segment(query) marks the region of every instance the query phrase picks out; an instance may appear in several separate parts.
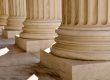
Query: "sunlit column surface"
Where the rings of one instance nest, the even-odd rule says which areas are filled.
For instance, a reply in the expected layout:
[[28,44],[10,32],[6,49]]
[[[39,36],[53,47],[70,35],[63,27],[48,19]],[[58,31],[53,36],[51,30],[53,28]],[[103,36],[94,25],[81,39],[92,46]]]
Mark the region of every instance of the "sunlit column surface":
[[[22,29],[23,25],[24,27],[23,22],[25,21],[26,17],[26,0],[9,0],[9,16],[7,26],[5,28],[5,33],[4,31],[5,36],[13,37],[18,34],[19,34]],[[8,32],[11,31],[11,33]],[[11,35],[14,34],[16,35]]]
[[92,60],[110,60],[110,22],[109,24],[110,13],[109,15],[110,11],[109,7],[110,3],[109,0],[63,0],[63,20],[62,24],[57,31],[56,31],[59,36],[55,38],[56,44],[54,45],[53,46],[51,50],[52,50],[52,54],[66,58],[75,59]]
[[25,25],[23,29],[23,31],[20,35],[20,37],[30,39],[53,39],[55,36],[55,29],[60,25],[61,21],[61,0],[27,0],[27,18],[24,24]]
[[[24,23],[23,32],[21,32],[20,37],[16,39],[16,43],[22,48],[27,51],[35,52],[40,50],[42,47],[42,49],[46,48],[50,46],[54,43],[54,37],[56,36],[55,29],[59,27],[61,23],[61,19],[62,17],[61,10],[62,12],[61,7],[62,3],[61,0],[27,0],[27,18],[25,22]],[[23,43],[19,43],[22,41],[26,43],[25,44],[24,46]]]
[[9,14],[8,5],[8,0],[0,0],[0,26],[4,26],[7,25],[7,19]]

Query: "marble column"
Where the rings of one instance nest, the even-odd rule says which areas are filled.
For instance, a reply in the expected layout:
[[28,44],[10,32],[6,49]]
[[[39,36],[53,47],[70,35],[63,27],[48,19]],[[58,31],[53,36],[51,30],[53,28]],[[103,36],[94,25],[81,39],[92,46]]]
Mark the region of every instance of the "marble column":
[[3,32],[3,36],[6,38],[13,38],[16,36],[14,35],[18,35],[22,30],[22,27],[24,27],[23,22],[25,21],[26,17],[26,0],[9,0],[9,16],[7,24],[7,26],[6,26],[4,31]]
[[[61,0],[27,0],[27,18],[24,24],[23,31],[23,33],[22,31],[19,37],[16,37],[16,44],[21,48],[27,51],[28,52],[37,52],[40,50],[38,49],[43,49],[48,47],[53,44],[54,41],[53,40],[56,35],[55,33],[55,29],[61,24]],[[22,42],[24,43],[21,43]]]
[[56,43],[52,46],[50,54],[46,54],[49,49],[46,50],[41,52],[41,63],[57,72],[63,79],[64,80],[97,80],[95,79],[103,80],[110,79],[107,75],[109,75],[110,69],[109,70],[110,64],[110,21],[110,0],[63,0],[63,19],[62,24],[56,31],[58,35],[59,36],[55,38]]
[[1,29],[5,28],[3,27],[7,25],[7,21],[9,13],[8,10],[8,0],[0,0],[0,29]]
[[[65,10],[64,8],[63,13],[66,14],[62,17],[66,17],[63,20],[63,22],[59,29],[56,31],[59,36],[55,38],[56,43],[52,48],[52,54],[66,58],[73,59],[93,60],[110,60],[110,53],[109,55],[110,49],[110,35],[109,37],[110,33],[109,14],[109,5],[108,1],[110,0],[80,0],[77,2],[76,0],[76,3],[74,2],[75,0],[71,1],[71,0],[66,2],[66,0],[64,0],[64,4]],[[71,3],[68,2],[72,1],[71,2]]]

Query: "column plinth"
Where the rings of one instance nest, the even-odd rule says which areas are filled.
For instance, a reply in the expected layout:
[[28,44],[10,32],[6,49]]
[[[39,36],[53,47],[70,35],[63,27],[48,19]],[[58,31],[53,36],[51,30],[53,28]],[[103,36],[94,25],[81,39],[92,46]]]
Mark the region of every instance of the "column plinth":
[[[39,52],[40,49],[44,49],[51,46],[54,42],[54,40],[53,40],[56,35],[55,30],[61,23],[61,0],[27,0],[27,8],[28,6],[27,13],[27,18],[25,22],[24,23],[23,32],[21,32],[19,37],[16,37],[16,44],[21,48],[28,52]],[[23,40],[24,44],[20,42],[22,42]]]
[[15,38],[15,35],[17,35],[22,31],[22,27],[24,27],[23,22],[25,21],[26,17],[26,0],[9,0],[9,15],[8,19],[7,26],[5,26],[5,28],[3,32],[3,36],[6,38]]
[[110,16],[109,12],[110,8],[109,9],[110,1],[108,0],[63,0],[63,19],[62,24],[56,31],[58,35],[59,36],[55,38],[56,43],[53,45],[50,52],[47,52],[50,50],[41,51],[41,63],[53,70],[60,75],[63,80],[105,80],[110,79],[110,77],[108,77],[110,71],[109,66],[110,68],[110,35],[110,25],[109,20]]

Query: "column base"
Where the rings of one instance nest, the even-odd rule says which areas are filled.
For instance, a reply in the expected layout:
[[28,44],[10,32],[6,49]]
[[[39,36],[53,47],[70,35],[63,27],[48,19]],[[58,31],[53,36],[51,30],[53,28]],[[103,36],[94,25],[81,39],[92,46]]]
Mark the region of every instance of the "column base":
[[8,39],[13,38],[14,39],[16,35],[18,35],[22,32],[20,31],[15,31],[7,30],[3,30],[2,34],[3,38],[7,38]]
[[59,57],[57,57],[51,54],[48,53],[50,52],[43,51],[42,50],[40,54],[41,56],[41,64],[45,65],[46,66],[54,71],[61,76],[62,80],[110,80],[110,61],[84,61],[76,60],[66,59]]
[[40,40],[26,39],[22,38],[18,36],[16,36],[15,40],[15,44],[20,48],[26,51],[27,52],[29,52],[37,56],[38,57],[40,57],[39,53],[40,55],[40,49],[45,49],[51,46],[54,42],[54,40]]

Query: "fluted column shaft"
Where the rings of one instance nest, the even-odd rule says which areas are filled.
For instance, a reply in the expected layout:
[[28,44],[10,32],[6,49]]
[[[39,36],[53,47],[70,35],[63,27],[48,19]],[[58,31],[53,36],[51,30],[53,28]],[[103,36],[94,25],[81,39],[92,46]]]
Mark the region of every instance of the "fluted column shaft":
[[7,19],[9,14],[8,9],[8,0],[0,0],[0,26],[4,26],[7,25]]
[[109,4],[110,6],[110,1],[108,0],[63,0],[63,20],[62,24],[58,30],[56,31],[59,36],[55,38],[56,43],[52,48],[52,54],[66,58],[75,59],[93,60],[110,60],[110,20],[109,22],[110,16],[110,9]]
[[27,18],[24,24],[25,26],[24,25],[23,31],[20,35],[20,37],[30,39],[53,39],[55,36],[55,34],[54,30],[60,25],[61,21],[61,0],[27,0]]
[[7,30],[19,30],[17,31],[22,30],[23,25],[24,27],[23,23],[26,18],[26,0],[9,0],[9,16],[7,26],[4,28]]

